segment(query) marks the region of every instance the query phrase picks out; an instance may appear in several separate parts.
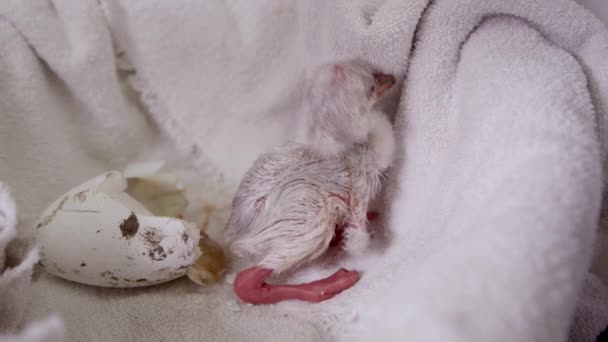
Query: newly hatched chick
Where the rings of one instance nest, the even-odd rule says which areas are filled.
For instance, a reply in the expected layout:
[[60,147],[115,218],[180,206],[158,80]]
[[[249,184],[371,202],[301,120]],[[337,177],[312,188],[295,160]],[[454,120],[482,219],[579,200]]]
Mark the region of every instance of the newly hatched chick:
[[380,189],[380,177],[392,161],[394,142],[392,127],[385,114],[372,108],[381,95],[394,84],[394,78],[388,75],[374,74],[369,66],[355,61],[323,65],[317,70],[311,84],[309,100],[312,117],[309,145],[292,145],[276,149],[259,157],[245,175],[233,200],[233,210],[225,235],[231,251],[238,256],[252,258],[256,265],[239,273],[234,282],[234,291],[243,301],[259,304],[275,303],[289,298],[313,302],[325,300],[350,287],[359,279],[359,272],[341,269],[328,278],[305,284],[293,285],[271,285],[264,282],[273,272],[277,274],[295,269],[319,257],[332,244],[340,243],[347,252],[356,253],[365,249],[369,237],[367,229],[367,212],[369,202]]

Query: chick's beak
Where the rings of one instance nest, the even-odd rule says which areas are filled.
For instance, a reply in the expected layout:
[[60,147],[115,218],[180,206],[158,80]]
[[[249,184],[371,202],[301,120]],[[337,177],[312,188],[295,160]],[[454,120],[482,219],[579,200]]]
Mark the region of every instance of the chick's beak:
[[383,94],[385,92],[391,88],[395,83],[395,79],[394,76],[386,74],[378,73],[376,73],[372,76],[374,77],[375,85],[374,95],[378,98],[380,98]]

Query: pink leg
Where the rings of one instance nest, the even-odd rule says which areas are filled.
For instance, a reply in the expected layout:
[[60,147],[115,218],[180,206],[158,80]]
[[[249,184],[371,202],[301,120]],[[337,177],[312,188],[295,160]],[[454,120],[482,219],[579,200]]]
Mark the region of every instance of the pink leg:
[[327,278],[303,284],[293,285],[270,285],[264,281],[271,275],[272,270],[259,267],[253,267],[240,272],[237,276],[234,283],[234,290],[238,297],[246,302],[254,304],[271,304],[286,300],[292,299],[313,302],[320,302],[326,300],[347,289],[354,285],[359,280],[359,273],[355,271],[348,271],[344,269],[339,270]]

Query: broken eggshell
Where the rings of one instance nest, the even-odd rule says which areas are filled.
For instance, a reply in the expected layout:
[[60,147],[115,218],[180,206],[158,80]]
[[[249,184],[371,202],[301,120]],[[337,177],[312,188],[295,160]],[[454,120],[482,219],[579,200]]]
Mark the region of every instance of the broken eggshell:
[[[86,284],[108,287],[132,287],[152,285],[168,281],[184,275],[189,267],[201,254],[198,248],[199,230],[195,225],[173,217],[155,215],[154,208],[164,208],[164,214],[178,214],[188,203],[179,199],[179,191],[173,186],[172,191],[166,192],[171,186],[171,180],[161,175],[155,178],[151,176],[161,168],[162,164],[148,164],[138,168],[127,169],[124,175],[116,171],[108,172],[84,183],[60,197],[45,210],[37,224],[40,247],[40,264],[48,272],[65,279]],[[144,200],[158,198],[153,190],[147,189],[138,181],[144,181],[162,193],[167,193],[175,198],[163,200],[172,205],[163,206],[161,202],[151,205]],[[125,192],[127,188],[140,185],[134,197]],[[148,180],[129,181],[139,178]]]
[[190,266],[186,274],[190,280],[200,285],[206,285],[217,282],[224,272],[226,263],[224,251],[220,245],[209,237],[204,231],[200,231],[201,237],[199,241],[199,249],[201,253],[194,263]]
[[183,214],[188,204],[184,194],[183,188],[176,176],[170,173],[163,173],[161,169],[165,166],[163,162],[152,162],[148,163],[130,164],[123,173],[128,185],[126,192],[133,198],[144,205],[148,209],[157,216],[179,217]]

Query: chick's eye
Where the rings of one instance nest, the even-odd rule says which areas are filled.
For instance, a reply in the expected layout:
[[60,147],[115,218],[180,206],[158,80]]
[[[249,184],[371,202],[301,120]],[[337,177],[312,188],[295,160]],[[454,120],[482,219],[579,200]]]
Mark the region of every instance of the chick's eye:
[[370,88],[369,92],[371,93],[369,94],[374,93],[375,89],[375,85],[372,85]]

